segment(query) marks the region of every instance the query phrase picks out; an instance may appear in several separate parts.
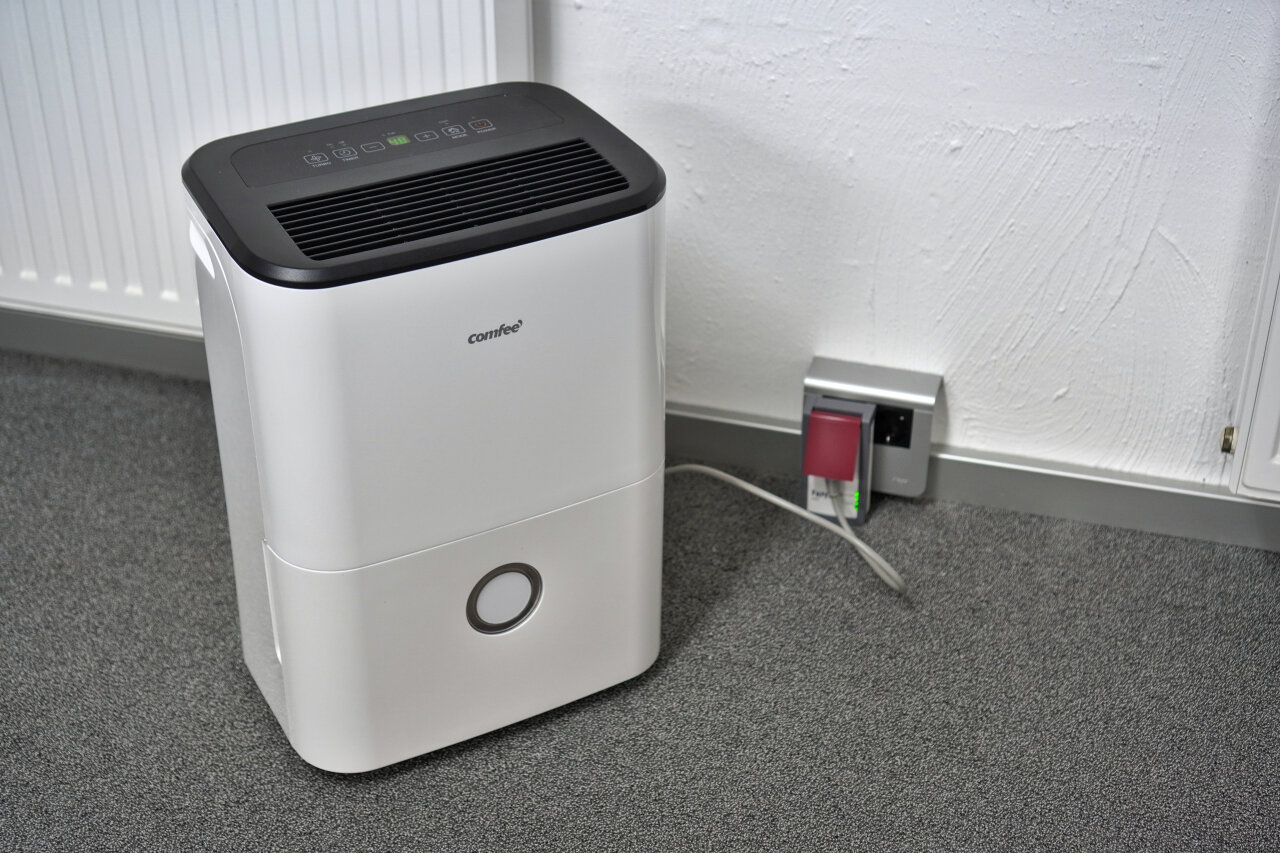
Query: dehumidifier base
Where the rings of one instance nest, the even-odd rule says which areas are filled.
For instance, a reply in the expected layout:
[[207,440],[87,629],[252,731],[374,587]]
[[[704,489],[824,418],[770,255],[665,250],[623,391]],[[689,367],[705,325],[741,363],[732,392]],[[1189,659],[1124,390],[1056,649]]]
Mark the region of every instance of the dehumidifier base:
[[[291,564],[264,546],[279,670],[253,673],[266,694],[269,680],[283,677],[283,700],[272,704],[280,723],[300,757],[322,769],[343,773],[368,771],[450,745],[560,706],[640,674],[655,661],[660,644],[662,469],[642,481],[557,510],[402,557],[348,571],[314,571]],[[511,564],[533,567],[540,581],[531,610],[512,628],[491,634],[474,627],[474,590],[494,569]]]

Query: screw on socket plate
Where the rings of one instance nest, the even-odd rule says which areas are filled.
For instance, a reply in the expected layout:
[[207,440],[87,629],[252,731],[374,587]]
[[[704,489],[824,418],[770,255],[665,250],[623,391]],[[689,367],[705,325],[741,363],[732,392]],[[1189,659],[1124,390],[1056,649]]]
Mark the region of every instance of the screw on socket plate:
[[1224,453],[1234,453],[1236,449],[1238,434],[1238,428],[1234,426],[1228,426],[1223,429],[1221,439],[1221,451]]

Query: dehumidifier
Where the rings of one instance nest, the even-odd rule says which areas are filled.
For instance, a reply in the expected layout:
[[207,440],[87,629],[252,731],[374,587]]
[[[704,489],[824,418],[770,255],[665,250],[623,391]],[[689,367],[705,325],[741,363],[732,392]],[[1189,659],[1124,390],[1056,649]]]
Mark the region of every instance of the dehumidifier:
[[366,771],[457,742],[553,708],[637,675],[654,662],[659,644],[664,436],[663,172],[643,150],[580,102],[554,87],[525,83],[496,85],[376,107],[221,139],[197,149],[183,168],[231,535],[244,657],[294,749],[309,763],[336,772]]

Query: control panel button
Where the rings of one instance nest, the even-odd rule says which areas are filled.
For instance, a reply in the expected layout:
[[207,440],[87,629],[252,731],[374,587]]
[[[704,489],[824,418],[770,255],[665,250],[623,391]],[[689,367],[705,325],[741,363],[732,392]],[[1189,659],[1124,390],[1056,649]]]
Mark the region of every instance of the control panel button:
[[262,187],[354,170],[375,170],[386,167],[389,162],[415,155],[429,155],[457,147],[557,125],[565,120],[532,97],[511,92],[489,97],[431,105],[390,116],[386,110],[355,113],[356,118],[314,120],[298,127],[310,128],[285,137],[275,137],[243,147],[231,153],[231,165],[249,187]]

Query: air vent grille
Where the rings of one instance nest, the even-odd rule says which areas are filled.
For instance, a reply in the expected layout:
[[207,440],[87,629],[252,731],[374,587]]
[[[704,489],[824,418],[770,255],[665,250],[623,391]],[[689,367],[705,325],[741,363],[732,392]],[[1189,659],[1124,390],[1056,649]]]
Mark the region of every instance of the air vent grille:
[[323,260],[468,229],[586,200],[628,188],[628,181],[588,143],[579,139],[497,158],[324,195],[272,205],[270,210],[307,258]]

